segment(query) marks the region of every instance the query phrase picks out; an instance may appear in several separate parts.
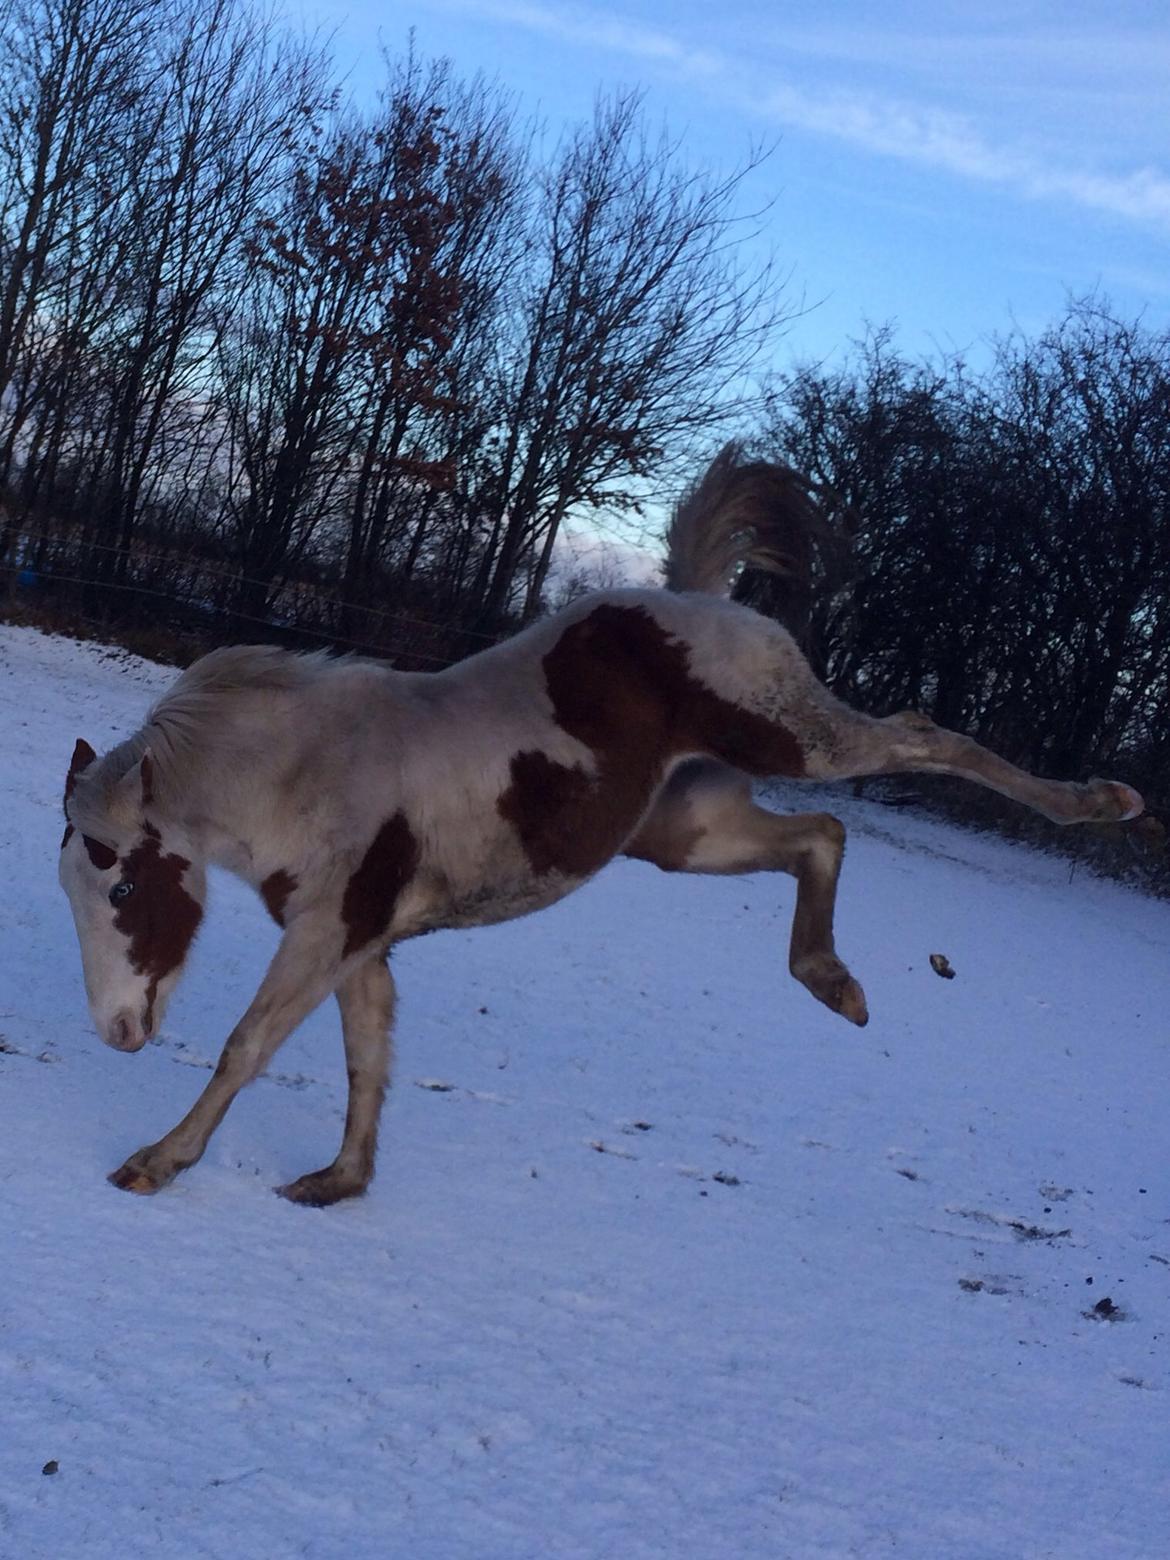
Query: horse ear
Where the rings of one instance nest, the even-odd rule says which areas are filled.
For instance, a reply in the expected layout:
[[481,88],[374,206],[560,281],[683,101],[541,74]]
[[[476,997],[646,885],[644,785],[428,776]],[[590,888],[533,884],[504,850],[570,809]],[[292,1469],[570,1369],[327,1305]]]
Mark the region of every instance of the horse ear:
[[78,738],[76,742],[66,779],[64,793],[64,802],[66,806],[75,788],[78,775],[96,760],[97,755],[91,746],[83,739]]
[[152,756],[148,747],[137,762],[133,764],[117,784],[118,814],[127,822],[152,804],[154,797],[154,772]]

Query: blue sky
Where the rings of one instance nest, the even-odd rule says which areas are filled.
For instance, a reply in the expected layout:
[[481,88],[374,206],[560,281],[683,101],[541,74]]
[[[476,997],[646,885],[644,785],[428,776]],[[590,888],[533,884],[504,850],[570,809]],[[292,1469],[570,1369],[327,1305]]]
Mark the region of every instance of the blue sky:
[[378,40],[397,50],[413,27],[421,53],[449,55],[461,73],[493,76],[555,133],[566,120],[587,116],[598,87],[641,85],[652,117],[666,120],[693,162],[726,172],[761,138],[778,143],[765,167],[753,176],[747,198],[772,203],[765,235],[791,280],[789,297],[811,307],[791,325],[782,356],[831,358],[869,322],[893,321],[907,350],[968,349],[1014,322],[1033,332],[1060,312],[1067,294],[1102,289],[1121,312],[1163,327],[1170,319],[1170,8],[1160,3],[1046,4],[855,3],[630,0],[620,8],[542,0],[438,0],[396,7],[364,0],[286,0],[291,19],[336,32],[334,54],[358,95],[376,85]]

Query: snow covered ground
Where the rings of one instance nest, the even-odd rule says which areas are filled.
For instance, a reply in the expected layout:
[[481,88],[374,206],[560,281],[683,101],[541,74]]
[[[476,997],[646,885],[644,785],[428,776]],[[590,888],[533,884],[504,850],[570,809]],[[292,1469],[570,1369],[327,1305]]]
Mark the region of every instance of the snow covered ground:
[[[136,1057],[107,1051],[89,1029],[69,910],[54,881],[63,774],[76,735],[101,746],[132,729],[171,673],[101,649],[0,626],[0,1556],[7,1560],[284,1560],[767,1560],[896,1555],[921,1560],[1158,1560],[1170,1552],[1170,1185],[1167,1072],[1170,909],[1032,852],[836,796],[850,829],[838,943],[868,991],[873,1020],[859,1032],[819,1008],[783,971],[792,886],[784,878],[688,879],[621,862],[576,897],[532,919],[490,930],[440,934],[399,950],[399,1056],[375,1188],[364,1201],[322,1212],[288,1205],[269,1188],[333,1158],[345,1101],[336,1012],[323,1007],[231,1111],[203,1162],[153,1200],[115,1192],[104,1175],[186,1110],[275,945],[276,930],[240,884],[217,879],[207,924],[159,1042]],[[934,975],[929,953],[946,953],[958,978]]]

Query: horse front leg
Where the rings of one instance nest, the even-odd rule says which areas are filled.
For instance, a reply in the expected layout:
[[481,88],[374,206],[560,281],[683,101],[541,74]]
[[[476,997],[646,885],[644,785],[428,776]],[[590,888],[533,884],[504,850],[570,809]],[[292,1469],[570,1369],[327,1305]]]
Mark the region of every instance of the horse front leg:
[[323,1001],[336,984],[340,958],[340,937],[334,923],[305,915],[290,925],[252,1002],[228,1038],[211,1079],[189,1113],[159,1141],[139,1150],[107,1178],[120,1189],[142,1194],[156,1192],[197,1161],[239,1090],[263,1071],[277,1050],[297,1025]]
[[845,826],[829,814],[776,815],[753,803],[748,778],[720,764],[697,760],[681,767],[669,781],[623,854],[655,863],[664,870],[730,875],[763,870],[784,872],[796,878],[797,894],[789,951],[789,972],[821,1003],[860,1027],[869,1021],[864,992],[836,953],[833,930],[837,885],[845,844]]
[[351,971],[338,985],[336,995],[341,1014],[349,1090],[344,1136],[338,1155],[330,1166],[307,1174],[276,1190],[289,1200],[309,1206],[325,1206],[364,1193],[373,1177],[379,1118],[391,1065],[391,1034],[395,1002],[395,987],[385,960],[377,956]]

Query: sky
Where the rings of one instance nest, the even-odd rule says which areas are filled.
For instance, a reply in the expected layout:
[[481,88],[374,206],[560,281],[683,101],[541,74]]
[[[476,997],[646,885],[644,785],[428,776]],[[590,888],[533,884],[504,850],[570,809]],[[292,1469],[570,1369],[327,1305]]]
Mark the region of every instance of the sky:
[[482,72],[516,95],[522,112],[539,116],[551,141],[568,123],[588,117],[598,90],[641,87],[651,121],[667,123],[691,163],[725,175],[763,140],[774,150],[744,188],[745,207],[766,208],[762,237],[786,276],[792,318],[777,364],[838,358],[872,324],[894,323],[901,345],[915,357],[958,351],[978,360],[989,337],[1017,326],[1033,334],[1060,314],[1068,297],[1098,290],[1128,319],[1141,315],[1157,329],[1170,321],[1170,6],[1158,3],[964,4],[902,0],[887,4],[684,0],[630,0],[620,8],[539,0],[439,0],[395,6],[368,0],[285,0],[291,21],[332,34],[335,59],[357,97],[377,90],[380,43],[397,52],[413,30],[421,54],[448,56],[462,75]]

